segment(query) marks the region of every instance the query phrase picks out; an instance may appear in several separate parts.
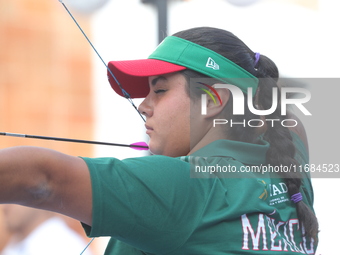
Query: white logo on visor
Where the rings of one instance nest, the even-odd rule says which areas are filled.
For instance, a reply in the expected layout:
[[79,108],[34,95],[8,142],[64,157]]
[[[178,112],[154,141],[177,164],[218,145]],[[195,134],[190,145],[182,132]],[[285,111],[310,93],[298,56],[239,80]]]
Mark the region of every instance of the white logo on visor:
[[211,68],[215,70],[219,70],[219,65],[210,57],[209,57],[206,64],[206,67]]

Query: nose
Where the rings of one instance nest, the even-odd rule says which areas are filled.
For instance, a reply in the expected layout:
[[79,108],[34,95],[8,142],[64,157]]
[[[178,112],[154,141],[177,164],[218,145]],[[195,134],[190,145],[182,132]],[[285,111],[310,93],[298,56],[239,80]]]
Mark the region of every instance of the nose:
[[147,97],[146,97],[139,106],[138,109],[139,112],[146,117],[147,117],[147,118],[152,116],[152,109],[149,98]]

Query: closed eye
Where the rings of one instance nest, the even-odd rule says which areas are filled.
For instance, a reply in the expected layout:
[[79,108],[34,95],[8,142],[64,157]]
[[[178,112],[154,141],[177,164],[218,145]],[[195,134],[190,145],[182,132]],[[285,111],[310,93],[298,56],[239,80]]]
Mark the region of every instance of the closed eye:
[[168,90],[162,89],[158,89],[160,90],[155,90],[154,93],[157,94],[166,92]]

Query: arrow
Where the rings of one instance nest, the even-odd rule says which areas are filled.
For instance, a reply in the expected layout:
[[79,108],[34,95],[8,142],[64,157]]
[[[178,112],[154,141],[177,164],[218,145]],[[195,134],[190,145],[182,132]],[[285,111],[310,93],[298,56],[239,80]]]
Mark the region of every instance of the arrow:
[[28,138],[59,141],[68,142],[84,143],[88,144],[105,145],[112,146],[129,147],[136,150],[148,150],[148,145],[144,142],[139,142],[131,144],[124,144],[114,143],[95,141],[84,140],[74,139],[65,138],[53,137],[43,136],[31,135],[14,133],[2,132],[0,132],[0,135],[5,136],[15,137]]

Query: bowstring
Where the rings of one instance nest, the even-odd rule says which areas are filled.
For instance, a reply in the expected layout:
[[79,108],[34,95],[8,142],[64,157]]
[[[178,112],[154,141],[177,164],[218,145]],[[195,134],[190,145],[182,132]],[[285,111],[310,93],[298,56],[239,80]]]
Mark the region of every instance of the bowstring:
[[63,2],[62,0],[58,0],[63,6],[67,12],[79,29],[83,35],[102,62],[108,71],[111,76],[115,81],[121,90],[125,98],[130,102],[133,107],[138,113],[139,115],[145,123],[145,120],[143,116],[138,109],[134,103],[130,95],[122,86],[118,80],[112,72],[95,47],[82,28],[73,15],[67,7]]
[[83,254],[94,240],[96,238],[92,238],[83,250],[80,254],[80,255],[84,255]]
[[[67,7],[63,2],[62,0],[58,0],[63,6],[67,12],[79,29],[92,48],[100,59],[101,61],[104,65],[121,90],[125,98],[130,102],[133,107],[138,113],[139,115],[145,123],[145,120],[141,113],[139,112],[130,95],[125,91],[127,90],[123,89],[120,83],[113,73],[112,72],[95,47],[84,31],[79,24],[73,15]],[[92,238],[80,254],[81,255],[85,252],[94,240],[96,238]]]

